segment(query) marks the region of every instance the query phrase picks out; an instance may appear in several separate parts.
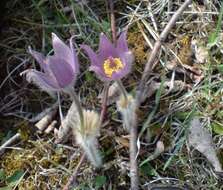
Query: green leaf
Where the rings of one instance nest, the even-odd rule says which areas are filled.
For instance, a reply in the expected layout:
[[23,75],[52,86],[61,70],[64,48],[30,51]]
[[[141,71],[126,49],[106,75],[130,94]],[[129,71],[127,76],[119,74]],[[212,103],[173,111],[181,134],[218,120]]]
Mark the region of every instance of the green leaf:
[[98,189],[102,187],[104,187],[102,186],[106,183],[106,179],[107,180],[105,176],[97,176],[95,179],[95,188]]
[[223,74],[223,64],[221,64],[217,66],[218,71],[222,74]]
[[144,164],[140,167],[140,171],[145,175],[148,176],[158,176],[158,174],[154,168],[148,163]]
[[6,176],[5,177],[5,173],[3,169],[0,169],[0,181],[4,181]]
[[93,82],[95,79],[93,75],[91,74],[93,73],[87,72],[85,74],[85,80],[89,82]]
[[221,25],[223,14],[223,3],[222,3],[220,12],[217,23],[216,30],[212,33],[210,35],[208,39],[208,45],[206,45],[210,48],[214,46],[218,42],[219,38],[219,34],[221,30]]
[[12,190],[13,188],[9,186],[5,186],[7,187],[0,187],[0,190]]
[[213,130],[216,134],[223,135],[223,126],[217,123],[214,123],[211,125]]
[[213,32],[215,33],[211,33],[208,39],[208,47],[210,48],[217,44],[219,37],[218,39],[218,35],[217,32]]
[[18,170],[13,173],[15,174],[13,174],[9,177],[6,179],[7,183],[13,183],[18,181],[22,178],[20,177],[23,177],[24,173],[24,171],[20,170]]

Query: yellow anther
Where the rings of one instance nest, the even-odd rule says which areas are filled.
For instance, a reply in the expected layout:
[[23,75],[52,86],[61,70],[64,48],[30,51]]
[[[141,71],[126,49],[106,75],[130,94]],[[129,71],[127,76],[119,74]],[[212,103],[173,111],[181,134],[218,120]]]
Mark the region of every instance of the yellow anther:
[[121,58],[109,58],[105,60],[103,66],[105,74],[109,77],[111,77],[114,71],[115,72],[116,72],[122,69],[123,69],[124,66],[121,60],[119,59]]

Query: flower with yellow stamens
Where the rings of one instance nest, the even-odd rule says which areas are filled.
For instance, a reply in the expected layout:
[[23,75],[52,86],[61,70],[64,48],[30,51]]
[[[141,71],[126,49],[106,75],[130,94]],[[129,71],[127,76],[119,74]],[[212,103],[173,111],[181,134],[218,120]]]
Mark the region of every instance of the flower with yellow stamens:
[[121,62],[120,58],[113,58],[111,57],[106,60],[104,62],[103,66],[104,72],[108,77],[112,77],[113,72],[116,72],[122,69],[123,69],[124,66],[123,65],[122,60]]
[[112,44],[108,38],[103,34],[100,35],[99,51],[97,55],[90,47],[86,45],[82,45],[82,47],[87,53],[91,61],[91,65],[90,70],[92,70],[97,74],[99,78],[105,81],[119,80],[125,76],[130,72],[132,64],[134,58],[132,53],[128,48],[126,37],[126,31],[122,33],[121,34],[117,41],[117,45]]

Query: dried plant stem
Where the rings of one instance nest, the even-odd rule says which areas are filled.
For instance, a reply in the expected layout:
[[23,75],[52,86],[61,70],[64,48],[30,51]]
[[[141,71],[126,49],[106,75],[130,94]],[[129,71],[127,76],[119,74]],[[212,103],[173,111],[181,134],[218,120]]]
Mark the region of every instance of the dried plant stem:
[[100,120],[100,125],[102,125],[106,112],[107,104],[108,95],[109,87],[109,83],[105,83],[104,88],[103,97],[101,109]]
[[186,0],[181,6],[175,13],[170,20],[160,35],[159,39],[157,40],[151,53],[149,59],[146,64],[142,77],[140,82],[138,91],[137,92],[137,101],[138,99],[140,105],[141,101],[141,97],[143,93],[142,93],[146,83],[150,75],[150,73],[152,69],[152,67],[156,59],[158,53],[163,42],[166,40],[167,36],[172,28],[175,24],[177,20],[182,13],[188,6],[190,3],[191,5],[192,0]]
[[70,90],[69,92],[72,99],[75,103],[77,107],[77,108],[80,118],[81,130],[83,128],[84,124],[83,110],[78,97],[77,96],[74,90],[75,89]]
[[136,120],[135,118],[134,123],[133,122],[131,127],[130,125],[130,170],[131,186],[131,190],[138,190],[139,188],[139,181],[138,172],[137,155],[137,139],[138,135],[137,126],[137,118]]
[[83,154],[80,159],[79,163],[78,164],[74,170],[73,174],[72,175],[69,179],[65,186],[64,185],[63,190],[68,190],[72,188],[70,187],[74,188],[78,185],[76,183],[76,179],[78,172],[78,171],[81,166],[81,165],[85,159],[86,158],[85,154]]
[[116,81],[118,85],[121,92],[126,100],[128,99],[127,96],[127,92],[124,86],[123,87],[123,83],[119,80]]
[[[145,69],[142,76],[136,96],[136,111],[139,107],[141,103],[141,98],[147,80],[148,80],[150,72],[155,61],[158,53],[160,49],[162,43],[165,41],[168,34],[176,22],[179,17],[182,13],[192,1],[193,0],[186,0],[182,5],[171,18],[167,25],[162,32],[159,39],[157,40],[151,53],[148,61],[146,64]],[[130,128],[130,157],[131,185],[131,190],[138,190],[139,188],[138,172],[137,163],[137,135],[138,137],[137,130],[137,122],[136,120]]]
[[111,13],[110,11],[111,26],[112,35],[113,43],[116,43],[116,31],[115,20],[114,9],[114,5],[113,0],[108,0],[109,5],[110,9]]
[[3,154],[5,149],[10,145],[16,141],[20,139],[21,136],[20,133],[17,133],[9,139],[3,144],[0,146],[0,155]]

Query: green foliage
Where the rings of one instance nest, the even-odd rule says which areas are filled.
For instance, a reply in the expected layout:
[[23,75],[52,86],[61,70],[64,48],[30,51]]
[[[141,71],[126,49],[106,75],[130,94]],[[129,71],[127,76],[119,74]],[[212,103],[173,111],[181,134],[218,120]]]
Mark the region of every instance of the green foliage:
[[1,181],[5,180],[6,176],[5,177],[5,173],[3,169],[0,169],[0,181]]
[[214,121],[211,125],[212,128],[215,133],[219,135],[223,135],[223,125],[221,125],[215,122]]
[[1,187],[0,190],[11,190],[15,188],[13,187],[16,187],[19,183],[25,174],[25,172],[21,170],[18,170],[14,172],[11,176],[8,177],[7,178],[3,169],[1,169],[0,172],[0,181],[5,184],[7,185],[5,187]]
[[221,64],[217,66],[218,71],[222,74],[223,74],[223,64]]
[[143,175],[148,176],[159,176],[155,169],[148,163],[143,164],[140,168],[140,172],[141,171]]
[[107,180],[106,176],[98,176],[95,178],[94,185],[95,183],[95,188],[98,189],[102,187],[104,186],[102,185],[105,185]]
[[219,40],[219,34],[221,29],[221,25],[223,14],[223,4],[222,2],[220,13],[219,15],[217,24],[215,32],[211,33],[208,39],[208,47],[210,48],[216,45]]
[[94,75],[90,72],[86,72],[85,75],[85,80],[90,83],[94,82],[95,80]]
[[0,140],[0,144],[2,144],[8,140],[8,138],[9,140],[11,136],[12,138],[13,134],[11,130],[10,129],[4,137],[4,134],[1,135]]
[[164,85],[164,83],[165,79],[163,77],[161,83],[161,84],[159,88],[156,93],[155,100],[155,104],[154,108],[147,118],[143,125],[143,126],[140,132],[139,133],[139,138],[141,137],[144,132],[149,126],[149,125],[151,122],[158,108],[160,101],[160,100],[162,93]]

